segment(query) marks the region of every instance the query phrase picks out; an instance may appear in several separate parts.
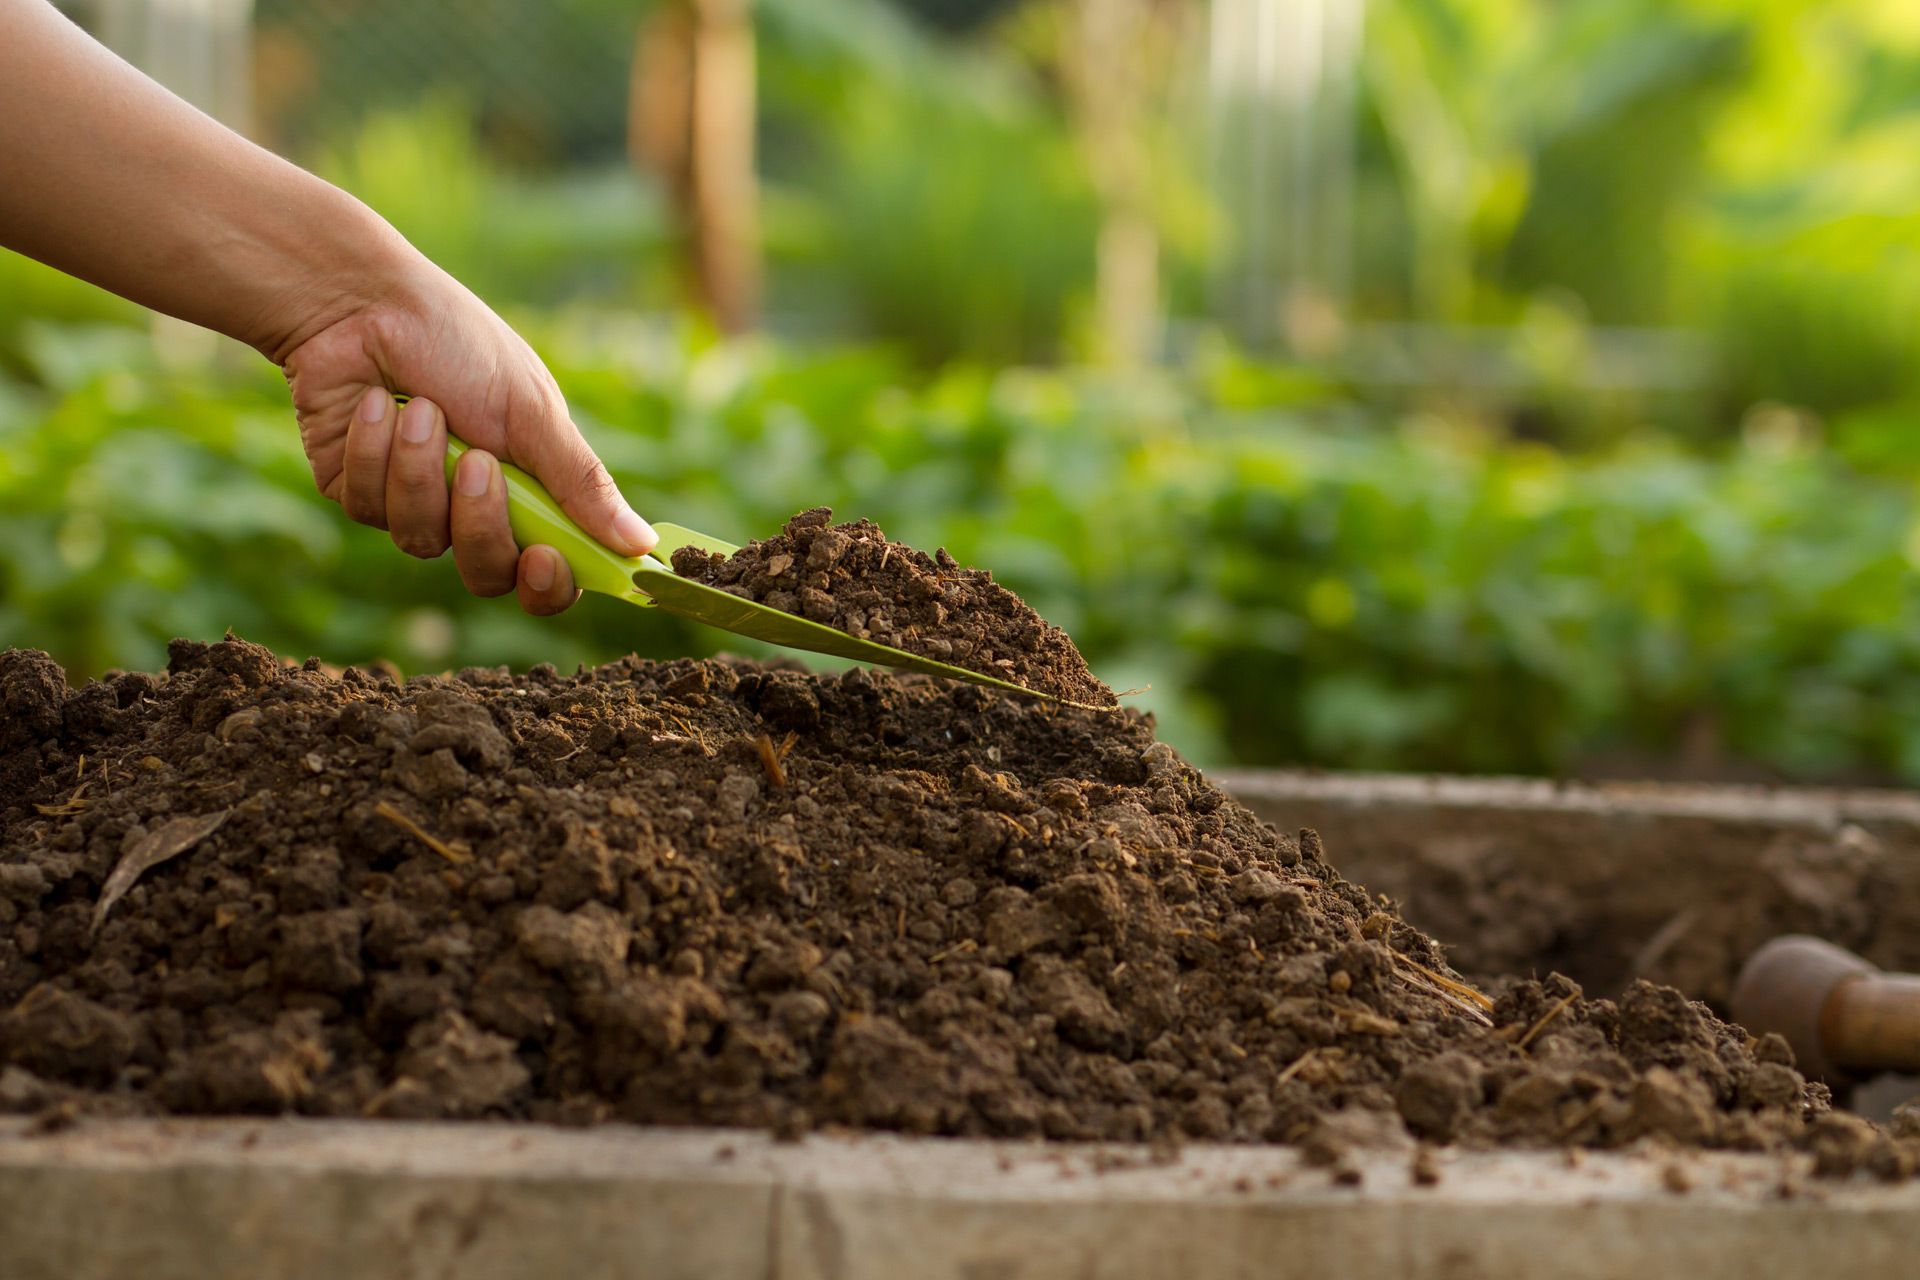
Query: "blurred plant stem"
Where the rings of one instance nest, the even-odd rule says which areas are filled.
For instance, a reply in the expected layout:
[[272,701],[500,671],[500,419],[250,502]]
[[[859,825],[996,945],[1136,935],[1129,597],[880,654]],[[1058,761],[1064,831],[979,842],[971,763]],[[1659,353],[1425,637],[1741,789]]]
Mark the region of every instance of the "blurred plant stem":
[[636,168],[658,180],[669,193],[679,228],[684,275],[694,302],[725,334],[742,333],[756,324],[760,305],[761,277],[755,160],[755,45],[749,0],[668,0],[651,11],[640,25],[633,59],[629,107],[629,150]]
[[1093,355],[1098,362],[1124,370],[1150,363],[1158,345],[1161,316],[1158,233],[1153,219],[1153,164],[1148,142],[1147,116],[1159,106],[1168,63],[1162,43],[1176,6],[1151,0],[1077,0],[1077,40],[1068,40],[1065,59],[1074,117],[1101,209],[1096,252],[1096,326]]

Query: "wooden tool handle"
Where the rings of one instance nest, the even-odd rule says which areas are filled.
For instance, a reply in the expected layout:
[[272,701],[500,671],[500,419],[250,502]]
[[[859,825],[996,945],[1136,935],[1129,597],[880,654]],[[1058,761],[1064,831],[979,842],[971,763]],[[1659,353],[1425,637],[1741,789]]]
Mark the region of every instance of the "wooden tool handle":
[[1843,1090],[1849,1079],[1846,1066],[1828,1056],[1822,1020],[1831,997],[1837,988],[1882,976],[1879,970],[1861,958],[1820,939],[1804,935],[1787,935],[1768,942],[1747,959],[1730,995],[1730,1007],[1736,1021],[1757,1036],[1775,1032],[1786,1039],[1802,1072]]
[[1845,1070],[1863,1073],[1885,1070],[1920,1072],[1920,976],[1879,972],[1855,976],[1839,984],[1828,997],[1820,1015],[1820,1038],[1828,1059]]

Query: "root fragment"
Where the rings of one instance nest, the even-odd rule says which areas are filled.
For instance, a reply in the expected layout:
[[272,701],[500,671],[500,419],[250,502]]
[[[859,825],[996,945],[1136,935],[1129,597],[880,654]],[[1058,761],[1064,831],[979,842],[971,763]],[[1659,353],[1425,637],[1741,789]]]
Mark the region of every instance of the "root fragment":
[[777,747],[770,736],[762,732],[756,739],[755,745],[764,770],[772,784],[778,788],[784,788],[789,784],[782,763],[797,740],[797,734],[789,732]]
[[1284,1069],[1276,1078],[1274,1083],[1276,1088],[1292,1079],[1308,1066],[1320,1054],[1320,1049],[1316,1047],[1305,1051]]
[[1472,987],[1449,978],[1414,961],[1408,957],[1396,951],[1390,953],[1396,962],[1414,971],[1441,989],[1468,1002],[1483,1014],[1491,1012],[1494,1006],[1493,1000]]
[[1569,994],[1558,1002],[1537,1020],[1516,1044],[1519,1049],[1524,1050],[1542,1031],[1551,1021],[1569,1007],[1578,996],[1575,994]]
[[380,801],[375,808],[375,813],[399,826],[442,857],[457,865],[471,860],[471,852],[461,843],[444,841],[433,835],[387,801]]

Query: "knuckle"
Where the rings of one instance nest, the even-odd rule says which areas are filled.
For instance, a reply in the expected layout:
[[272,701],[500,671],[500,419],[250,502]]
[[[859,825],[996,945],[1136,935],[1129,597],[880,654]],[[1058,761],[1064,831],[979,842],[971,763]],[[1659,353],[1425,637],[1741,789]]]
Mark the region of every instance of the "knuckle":
[[347,436],[344,452],[350,470],[366,469],[371,470],[384,469],[390,452],[390,441],[380,434],[377,425],[371,426],[356,422]]
[[609,473],[596,457],[589,453],[581,468],[576,488],[581,497],[596,502],[608,501],[617,494],[618,490]]
[[342,498],[342,506],[348,517],[357,523],[381,529],[387,528],[384,509],[349,490]]
[[508,543],[504,556],[491,539],[456,538],[452,543],[460,575],[464,585],[472,594],[492,598],[514,591],[517,584],[517,557]]
[[511,577],[503,581],[496,575],[483,571],[473,571],[463,568],[460,575],[467,590],[474,595],[489,598],[497,597],[511,592],[515,587]]
[[553,616],[563,612],[571,607],[577,597],[577,593],[568,593],[557,598],[549,594],[530,596],[522,599],[522,606],[525,612],[535,616]]
[[404,492],[411,494],[431,493],[436,488],[445,488],[445,482],[437,469],[431,469],[425,466],[408,466],[394,469],[389,478],[391,483]]
[[416,558],[430,560],[438,558],[445,553],[447,546],[446,540],[429,534],[414,533],[405,535],[395,534],[394,543],[405,553]]

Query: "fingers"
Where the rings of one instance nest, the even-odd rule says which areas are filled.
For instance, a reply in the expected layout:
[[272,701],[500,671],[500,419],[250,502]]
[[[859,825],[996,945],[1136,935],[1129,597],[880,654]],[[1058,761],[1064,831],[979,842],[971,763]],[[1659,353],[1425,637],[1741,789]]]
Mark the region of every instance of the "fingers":
[[651,551],[659,539],[649,524],[630,508],[607,472],[558,402],[528,429],[509,429],[516,459],[536,475],[572,518],[595,539],[624,555],[641,555]]
[[443,554],[449,545],[449,501],[444,477],[445,423],[439,408],[430,402],[416,398],[401,409],[384,387],[372,387],[360,399],[348,427],[338,497],[348,515],[358,522],[391,531],[396,545],[410,554],[429,559]]
[[578,599],[581,593],[575,587],[570,568],[559,551],[551,546],[537,545],[525,549],[519,560],[518,601],[526,612],[539,616],[547,616],[564,611]]
[[518,601],[527,612],[544,617],[564,611],[579,598],[570,569],[560,551],[548,545],[534,545],[521,552],[508,529],[506,488],[498,461],[481,449],[469,449],[457,462],[451,494],[451,544],[463,583],[475,594],[490,597],[517,590]]
[[348,427],[339,499],[347,515],[357,522],[381,529],[387,528],[386,477],[397,415],[393,399],[383,386],[368,389],[360,400]]
[[508,527],[506,490],[499,464],[491,454],[474,447],[461,456],[456,465],[450,500],[451,545],[462,581],[473,594],[490,597],[504,594],[516,588],[521,555]]
[[384,500],[387,523],[396,546],[417,558],[430,559],[443,555],[450,544],[449,518],[450,502],[445,472],[446,432],[444,415],[434,403],[416,397],[399,410],[386,470]]

